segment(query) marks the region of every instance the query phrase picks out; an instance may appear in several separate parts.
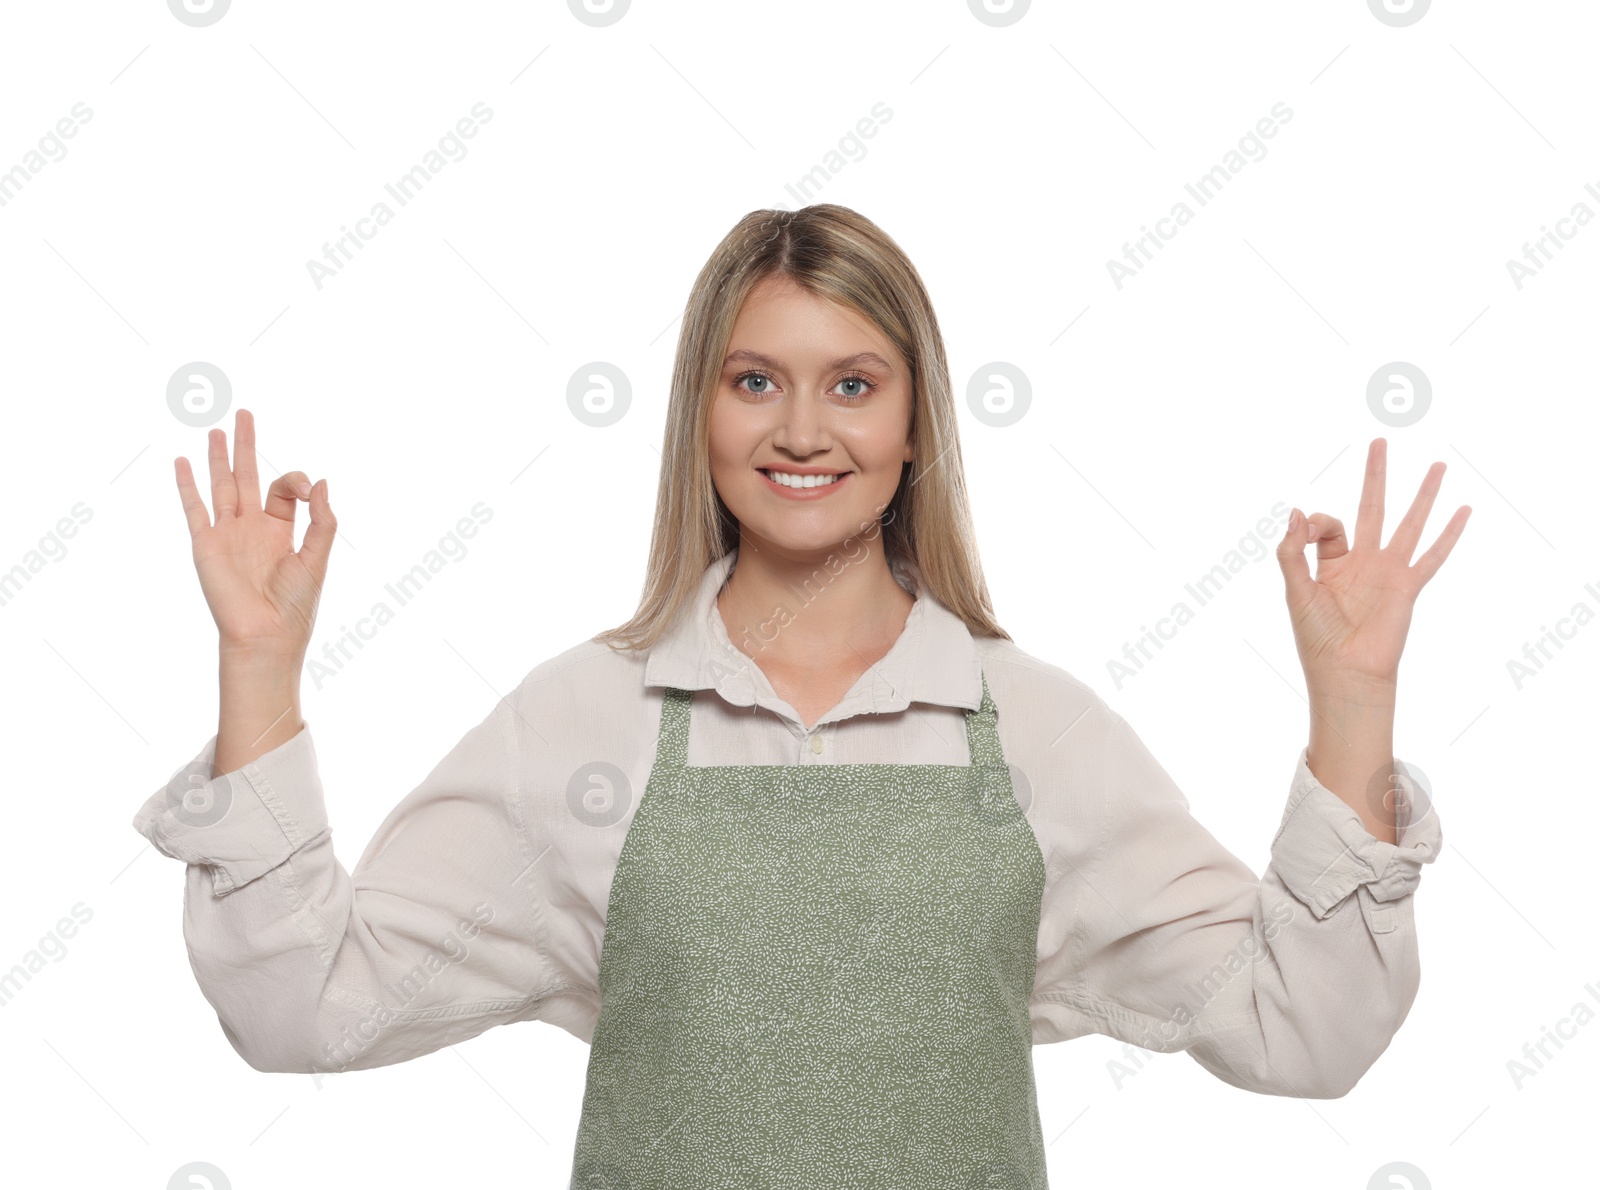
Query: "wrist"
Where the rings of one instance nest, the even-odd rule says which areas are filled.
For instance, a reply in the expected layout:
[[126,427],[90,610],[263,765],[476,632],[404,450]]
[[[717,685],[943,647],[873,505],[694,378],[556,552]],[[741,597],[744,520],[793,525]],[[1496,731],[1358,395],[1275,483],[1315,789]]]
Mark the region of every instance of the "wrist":
[[252,733],[286,721],[297,724],[299,720],[302,658],[276,650],[225,650],[221,652],[219,666],[220,708],[224,718],[233,722],[252,725]]
[[1391,710],[1396,704],[1397,683],[1394,678],[1379,678],[1364,674],[1340,673],[1307,678],[1308,699],[1314,704],[1330,703]]
[[219,660],[224,666],[241,670],[264,671],[278,670],[298,672],[303,663],[304,647],[256,642],[232,642],[219,639]]

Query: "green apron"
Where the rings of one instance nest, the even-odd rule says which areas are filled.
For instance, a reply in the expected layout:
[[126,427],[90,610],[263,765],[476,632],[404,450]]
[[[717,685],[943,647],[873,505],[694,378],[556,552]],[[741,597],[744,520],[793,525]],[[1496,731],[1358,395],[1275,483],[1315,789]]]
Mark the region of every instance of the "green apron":
[[1029,1011],[1044,881],[1044,859],[1015,796],[996,728],[996,709],[984,679],[981,706],[965,716],[971,765],[911,764],[687,766],[690,691],[666,690],[654,765],[621,847],[610,894],[598,974],[601,1001],[588,1066],[570,1186],[578,1190],[1046,1190],[1046,1167],[1033,1078]]

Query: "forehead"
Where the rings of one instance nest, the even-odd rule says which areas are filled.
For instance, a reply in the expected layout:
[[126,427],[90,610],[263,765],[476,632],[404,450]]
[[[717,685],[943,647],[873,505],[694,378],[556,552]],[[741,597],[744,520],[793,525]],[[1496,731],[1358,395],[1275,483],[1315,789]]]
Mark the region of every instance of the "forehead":
[[880,329],[869,319],[853,309],[806,290],[786,276],[776,275],[763,279],[747,296],[733,327],[725,363],[754,363],[769,366],[810,363],[832,367],[853,364],[893,372],[902,364],[899,354]]

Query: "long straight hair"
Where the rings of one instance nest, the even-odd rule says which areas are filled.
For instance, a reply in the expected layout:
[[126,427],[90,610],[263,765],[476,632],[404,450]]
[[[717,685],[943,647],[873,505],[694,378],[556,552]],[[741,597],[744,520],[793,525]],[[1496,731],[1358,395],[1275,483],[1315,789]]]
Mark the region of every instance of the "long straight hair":
[[911,461],[905,464],[896,494],[879,517],[887,561],[913,567],[928,593],[964,621],[974,635],[1011,639],[994,618],[979,559],[958,440],[957,419],[945,351],[934,310],[917,270],[896,243],[871,221],[848,207],[824,203],[791,212],[767,209],[749,212],[720,242],[696,278],[684,312],[675,359],[645,583],[639,606],[630,621],[594,636],[615,649],[641,651],[652,647],[687,609],[708,566],[738,545],[739,525],[711,483],[708,427],[732,330],[748,293],[770,275],[786,276],[808,292],[852,310],[874,324],[908,362],[912,381]]

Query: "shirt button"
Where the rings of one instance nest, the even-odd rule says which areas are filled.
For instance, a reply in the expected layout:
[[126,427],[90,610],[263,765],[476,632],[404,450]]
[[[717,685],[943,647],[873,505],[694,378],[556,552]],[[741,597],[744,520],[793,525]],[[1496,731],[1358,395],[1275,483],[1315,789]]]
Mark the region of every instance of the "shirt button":
[[820,755],[824,749],[824,744],[822,738],[818,735],[813,734],[811,738],[811,749],[813,753]]

